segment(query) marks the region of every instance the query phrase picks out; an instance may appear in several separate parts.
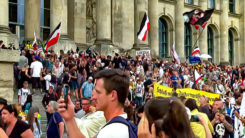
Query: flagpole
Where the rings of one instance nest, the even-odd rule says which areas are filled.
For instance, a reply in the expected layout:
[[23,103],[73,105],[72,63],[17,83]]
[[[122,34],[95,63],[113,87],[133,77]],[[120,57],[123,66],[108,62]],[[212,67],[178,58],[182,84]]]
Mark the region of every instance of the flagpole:
[[201,32],[199,30],[199,34],[198,37],[195,42],[192,48],[193,51],[193,47],[194,49],[196,45],[198,40],[200,39],[200,37],[202,34],[205,28],[203,28]]

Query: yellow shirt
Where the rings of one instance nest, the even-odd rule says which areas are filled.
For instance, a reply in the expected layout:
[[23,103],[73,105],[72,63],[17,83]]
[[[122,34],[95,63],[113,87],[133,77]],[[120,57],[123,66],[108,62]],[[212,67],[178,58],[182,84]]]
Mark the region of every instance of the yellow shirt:
[[[206,138],[206,135],[204,127],[201,123],[200,125],[200,122],[191,122],[190,124],[193,131],[196,137],[202,138]],[[212,134],[214,130],[212,125],[208,117],[205,113],[200,112],[196,109],[195,109],[191,111],[191,115],[201,115],[205,120],[211,132]]]

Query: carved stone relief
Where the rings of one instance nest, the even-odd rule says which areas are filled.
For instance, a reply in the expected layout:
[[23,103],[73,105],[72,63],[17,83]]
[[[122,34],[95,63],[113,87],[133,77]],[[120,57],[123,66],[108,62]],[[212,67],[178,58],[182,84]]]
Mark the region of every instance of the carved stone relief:
[[87,21],[86,26],[86,35],[87,43],[94,43],[94,42],[96,38],[96,0],[87,0],[86,3],[86,17]]

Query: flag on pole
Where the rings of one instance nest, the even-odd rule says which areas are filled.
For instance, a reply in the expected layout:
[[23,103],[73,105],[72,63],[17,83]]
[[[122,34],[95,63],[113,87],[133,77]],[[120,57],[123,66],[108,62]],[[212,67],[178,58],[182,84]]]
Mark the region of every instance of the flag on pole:
[[183,14],[185,22],[189,24],[190,24],[194,25],[196,29],[199,29],[199,26],[203,27],[201,28],[205,28],[205,27],[207,23],[207,22],[211,16],[214,10],[215,9],[211,9],[204,11],[201,9],[194,9],[194,10],[187,12],[186,12]]
[[195,83],[197,84],[200,79],[201,81],[201,77],[195,68],[195,75],[194,73],[195,77]]
[[199,47],[197,47],[193,50],[192,55],[192,56],[196,54],[200,54],[200,50]]
[[38,50],[37,49],[37,42],[35,32],[34,30],[34,35],[33,42],[31,46],[34,51]]
[[180,60],[178,55],[176,51],[175,50],[175,43],[173,43],[173,46],[171,50],[173,57],[176,63],[180,64]]
[[140,29],[138,33],[137,34],[139,40],[144,41],[146,40],[147,33],[150,28],[150,25],[148,16],[146,12],[145,13],[143,19],[141,23]]
[[51,46],[56,44],[58,41],[60,35],[60,31],[61,21],[56,28],[54,30],[49,36],[47,40],[45,50],[47,51],[50,46],[51,48]]

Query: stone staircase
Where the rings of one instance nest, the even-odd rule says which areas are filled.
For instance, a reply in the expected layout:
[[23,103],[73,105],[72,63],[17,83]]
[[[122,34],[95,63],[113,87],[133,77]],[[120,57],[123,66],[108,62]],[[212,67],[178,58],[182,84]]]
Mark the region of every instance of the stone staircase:
[[[46,114],[45,109],[42,105],[41,100],[42,102],[43,96],[39,91],[35,91],[37,92],[32,96],[33,103],[32,101],[33,106],[37,106],[39,109],[40,115],[41,113],[41,126],[42,134],[42,138],[46,138],[47,122]],[[13,104],[14,102],[14,104],[18,102],[18,99],[17,90],[15,90]]]

